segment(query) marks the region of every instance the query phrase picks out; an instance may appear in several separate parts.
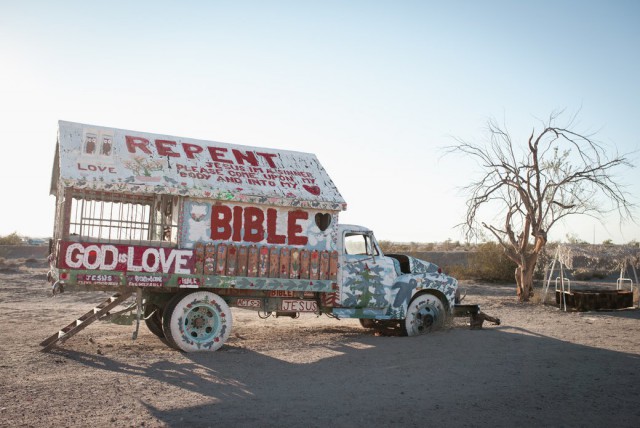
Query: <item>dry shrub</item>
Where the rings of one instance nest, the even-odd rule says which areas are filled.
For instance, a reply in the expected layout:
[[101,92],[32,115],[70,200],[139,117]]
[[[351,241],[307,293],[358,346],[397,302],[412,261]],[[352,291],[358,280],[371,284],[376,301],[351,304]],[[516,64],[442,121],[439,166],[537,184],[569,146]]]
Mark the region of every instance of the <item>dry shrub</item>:
[[607,272],[602,270],[583,268],[578,268],[573,271],[573,279],[583,281],[588,281],[595,278],[601,280],[607,277]]
[[20,265],[21,261],[22,260],[16,259],[15,259],[0,257],[0,266],[9,267],[15,267]]
[[[475,246],[469,253],[469,266],[440,264],[440,266],[445,273],[459,280],[476,280],[490,282],[515,282],[515,274],[516,264],[506,257],[501,246],[493,241]],[[454,242],[442,244],[422,243],[400,243],[388,241],[380,241],[379,243],[384,253],[388,254],[399,253],[425,252],[432,251],[438,247],[446,245],[452,249],[458,249],[462,247],[460,243]],[[468,244],[463,247],[469,249]]]
[[450,266],[446,265],[441,268],[446,274],[459,280],[476,279],[470,274],[470,269],[460,265],[454,265]]
[[535,304],[541,304],[555,302],[555,291],[550,289],[545,299],[544,288],[534,288],[533,293],[530,299],[530,303]]
[[12,234],[4,236],[0,236],[0,245],[22,245],[23,243],[22,239],[16,232],[12,233]]
[[436,245],[432,243],[422,243],[412,242],[408,243],[396,242],[385,240],[383,240],[378,242],[384,254],[400,254],[416,252],[424,252],[433,251]]
[[470,255],[468,272],[467,273],[472,279],[491,282],[515,282],[515,274],[516,264],[507,257],[499,244],[492,242],[488,242],[478,245],[476,251]]

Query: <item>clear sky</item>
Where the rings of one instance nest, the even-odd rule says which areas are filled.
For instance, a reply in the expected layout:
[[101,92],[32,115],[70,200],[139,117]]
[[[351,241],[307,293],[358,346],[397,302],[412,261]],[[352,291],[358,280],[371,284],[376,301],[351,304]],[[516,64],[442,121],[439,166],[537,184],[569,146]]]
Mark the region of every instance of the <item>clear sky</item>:
[[[44,237],[52,234],[54,197],[48,195],[58,119],[170,135],[316,153],[349,204],[340,221],[370,226],[381,240],[428,242],[462,239],[461,231],[453,226],[463,221],[466,201],[458,189],[475,177],[473,163],[459,156],[442,158],[443,147],[454,143],[453,136],[473,141],[482,138],[487,118],[494,117],[506,124],[514,138],[522,140],[553,110],[579,111],[578,132],[597,132],[597,139],[622,153],[640,150],[640,1],[620,1],[292,1],[10,1],[0,0],[0,235],[11,233]],[[614,215],[602,225],[592,218],[573,218],[550,233],[552,239],[564,240],[568,234],[591,242],[640,240],[640,225],[631,223],[621,226]],[[640,168],[624,171],[620,178],[636,201],[640,201]],[[636,165],[640,160],[640,151],[630,157]]]

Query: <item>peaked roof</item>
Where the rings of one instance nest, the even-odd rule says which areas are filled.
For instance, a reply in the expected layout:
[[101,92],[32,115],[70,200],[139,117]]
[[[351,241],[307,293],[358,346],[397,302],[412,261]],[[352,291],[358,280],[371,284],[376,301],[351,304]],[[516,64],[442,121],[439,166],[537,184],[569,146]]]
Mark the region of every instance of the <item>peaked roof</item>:
[[170,194],[219,200],[336,210],[346,210],[346,202],[314,154],[229,144],[60,121],[51,187],[53,195],[59,186],[131,194]]

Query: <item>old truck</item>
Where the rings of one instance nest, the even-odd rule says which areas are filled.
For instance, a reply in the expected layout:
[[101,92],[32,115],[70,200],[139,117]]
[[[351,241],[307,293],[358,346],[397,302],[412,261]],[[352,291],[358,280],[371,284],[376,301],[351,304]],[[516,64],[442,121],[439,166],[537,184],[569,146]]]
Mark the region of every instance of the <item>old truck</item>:
[[347,208],[344,199],[314,154],[235,145],[60,121],[50,192],[56,197],[55,223],[51,249],[49,278],[55,291],[83,289],[115,292],[114,297],[41,343],[48,348],[80,326],[107,313],[112,306],[130,296],[137,295],[138,323],[143,319],[150,331],[174,348],[184,351],[216,351],[229,336],[233,325],[231,307],[254,310],[264,317],[271,315],[296,317],[300,313],[324,314],[337,318],[359,318],[364,328],[393,328],[412,337],[439,327],[453,313],[458,283],[435,265],[409,256],[383,253],[371,230],[360,226],[338,224],[339,213]]

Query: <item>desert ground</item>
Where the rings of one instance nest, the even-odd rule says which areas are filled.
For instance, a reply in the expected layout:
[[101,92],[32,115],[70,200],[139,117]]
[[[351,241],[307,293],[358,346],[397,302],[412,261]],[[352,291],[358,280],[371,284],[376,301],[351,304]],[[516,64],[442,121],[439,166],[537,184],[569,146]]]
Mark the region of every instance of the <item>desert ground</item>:
[[133,326],[98,321],[50,352],[40,352],[40,342],[109,296],[102,293],[70,292],[52,297],[46,279],[47,266],[41,259],[3,259],[0,270],[0,426],[123,426],[180,427],[184,426],[297,427],[480,426],[484,427],[545,426],[595,426],[636,427],[640,425],[640,310],[622,310],[611,312],[564,312],[552,305],[515,303],[514,286],[464,282],[467,293],[465,303],[479,303],[483,311],[502,320],[500,327],[485,323],[483,330],[470,330],[465,319],[457,318],[440,331],[413,338],[380,336],[362,328],[356,320],[337,320],[308,314],[296,320],[272,317],[262,321],[255,312],[233,309],[234,323],[230,340],[218,352],[186,354],[168,348],[142,324],[137,340],[132,341]]

